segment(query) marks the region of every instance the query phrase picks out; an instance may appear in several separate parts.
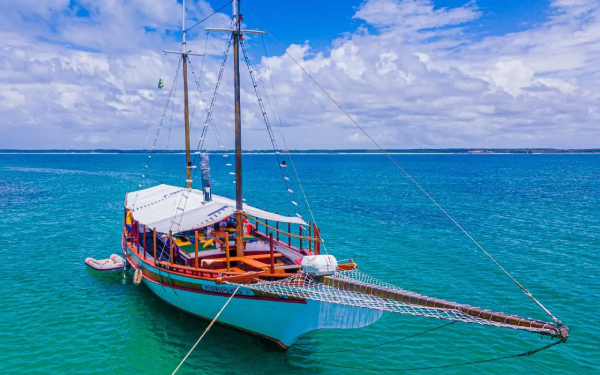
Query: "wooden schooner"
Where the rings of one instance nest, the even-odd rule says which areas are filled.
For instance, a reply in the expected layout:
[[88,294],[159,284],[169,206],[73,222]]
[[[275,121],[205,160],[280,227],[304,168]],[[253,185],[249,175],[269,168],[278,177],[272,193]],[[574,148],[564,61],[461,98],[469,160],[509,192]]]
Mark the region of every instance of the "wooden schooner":
[[[200,145],[194,153],[190,146],[190,125],[188,105],[188,68],[190,56],[196,54],[187,50],[184,7],[182,50],[164,52],[179,54],[183,77],[186,157],[186,183],[182,187],[163,184],[126,193],[122,246],[126,260],[147,287],[164,301],[188,313],[212,320],[232,295],[230,305],[218,317],[218,322],[271,340],[287,349],[301,335],[311,330],[360,328],[374,323],[386,312],[405,314],[527,331],[567,340],[569,330],[559,321],[545,322],[420,295],[374,278],[360,271],[354,262],[338,263],[334,256],[322,253],[322,240],[319,228],[312,222],[307,223],[300,215],[286,216],[252,207],[243,202],[242,135],[240,108],[240,49],[250,69],[242,35],[263,32],[242,29],[239,0],[234,0],[231,28],[207,30],[229,33],[226,50],[214,95],[206,109],[207,115],[203,130],[203,138],[209,126],[213,126],[212,111],[230,46],[233,45],[235,112],[235,200],[211,192],[209,158]],[[250,68],[251,79],[256,90],[257,83]],[[278,160],[280,167],[285,168],[285,161]],[[266,112],[259,97],[263,117]],[[196,178],[200,179],[201,185],[196,189]]]

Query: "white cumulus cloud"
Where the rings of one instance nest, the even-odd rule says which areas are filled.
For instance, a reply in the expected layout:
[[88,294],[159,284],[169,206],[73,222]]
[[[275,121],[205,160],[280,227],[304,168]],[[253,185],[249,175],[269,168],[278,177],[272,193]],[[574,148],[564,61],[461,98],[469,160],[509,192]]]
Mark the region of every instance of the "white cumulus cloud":
[[[522,31],[493,36],[475,35],[467,26],[487,16],[474,0],[454,8],[436,8],[433,0],[365,0],[355,11],[354,18],[362,24],[332,40],[329,50],[315,52],[309,40],[302,44],[286,46],[286,50],[330,95],[384,147],[598,147],[599,129],[600,33],[600,3],[592,0],[554,0],[549,5],[549,19]],[[111,1],[26,1],[0,3],[0,148],[140,148],[151,143],[164,111],[166,96],[174,80],[178,58],[169,55],[166,60],[160,50],[180,48],[175,33],[180,27],[180,4],[175,0],[152,2],[137,0],[123,3]],[[271,95],[271,77],[277,103],[272,98],[267,108],[272,126],[278,122],[270,107],[279,113],[290,148],[360,148],[373,147],[348,118],[337,108],[283,51],[267,57],[256,55],[256,73]],[[245,148],[270,148],[270,143],[246,68],[241,64]],[[222,35],[212,35],[207,41],[207,55],[200,73],[201,59],[195,58],[192,63],[206,97],[211,98],[225,42]],[[233,147],[233,102],[231,67],[227,67],[214,114],[226,147]],[[171,137],[170,147],[183,147],[181,81],[178,77],[173,118],[169,106],[160,131]],[[190,77],[194,135],[199,133],[204,120],[203,107],[196,103],[194,78]],[[188,3],[189,22],[199,20],[214,11],[202,0]],[[204,34],[195,30],[190,36],[189,48],[199,52],[204,51]],[[208,21],[209,26],[228,27],[229,16],[219,13]],[[262,51],[262,45],[250,36],[247,41],[253,52]],[[166,86],[154,97],[159,75]],[[167,147],[162,136],[157,147]],[[150,131],[146,132],[153,103]]]

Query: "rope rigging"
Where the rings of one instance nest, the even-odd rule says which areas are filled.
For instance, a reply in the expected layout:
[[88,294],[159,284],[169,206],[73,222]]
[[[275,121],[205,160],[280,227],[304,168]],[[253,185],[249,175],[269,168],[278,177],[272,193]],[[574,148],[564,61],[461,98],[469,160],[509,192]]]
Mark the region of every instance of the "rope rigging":
[[[158,85],[155,89],[150,113],[148,119],[143,141],[142,146],[142,151],[144,150],[145,144],[146,141],[149,128],[152,117],[152,115],[156,100],[158,91],[161,89]],[[162,76],[164,65],[164,64],[166,57],[166,52],[163,56],[159,77],[159,82],[162,82]]]
[[[271,70],[268,61],[268,57],[265,61],[269,74],[269,78],[271,85],[276,112],[272,108],[270,100],[268,100],[268,93],[265,87],[263,86],[267,99],[271,108],[274,113],[274,117],[285,148],[285,151],[289,159],[301,192],[313,222],[317,226],[317,222],[309,202],[294,162],[288,147],[286,139],[284,135],[279,108],[274,86]],[[264,35],[261,34],[261,38],[263,46],[265,58],[267,55],[266,44],[264,39]],[[328,253],[324,240],[321,245],[326,254]]]
[[[168,110],[170,100],[173,95],[179,76],[179,72],[181,65],[182,59],[180,58],[170,90],[167,99],[156,133],[153,142],[152,146],[149,151],[148,159],[145,166],[145,172],[141,176],[140,181],[138,185],[141,188],[147,173],[152,158],[152,154],[155,150],[162,126]],[[136,204],[139,193],[139,190],[135,196],[132,205]]]
[[[272,146],[276,156],[280,171],[288,193],[289,193],[291,202],[294,207],[295,213],[298,218],[302,219],[302,216],[298,212],[298,203],[294,201],[294,192],[291,188],[290,181],[285,169],[285,165],[281,159],[278,145],[270,122],[267,113],[266,109],[259,90],[257,80],[254,75],[255,71],[252,67],[245,42],[241,39],[240,43],[243,54],[257,99],[268,133],[270,137]],[[300,224],[301,231],[304,232],[305,228]],[[264,87],[259,77],[261,85]]]
[[173,95],[173,99],[171,102],[171,112],[169,122],[168,134],[167,138],[166,151],[164,154],[164,160],[163,169],[167,170],[166,169],[167,165],[168,153],[170,145],[170,137],[171,133],[173,116],[174,112],[174,108],[176,99],[177,87],[177,82],[176,82],[174,91]]
[[[198,152],[203,151],[204,149],[204,143],[208,126],[212,124],[215,129],[216,127],[212,118],[212,116],[214,109],[219,90],[223,77],[224,70],[226,66],[230,48],[233,40],[233,35],[231,34],[227,39],[226,45],[222,57],[219,72],[215,86],[214,92],[212,97],[210,101],[210,106],[206,107],[205,105],[206,113],[206,117],[205,121],[203,125],[203,129],[197,146],[195,155],[194,160],[194,164],[196,163],[198,156]],[[233,20],[230,24],[231,28],[233,24]],[[199,82],[196,83],[199,85]]]
[[[211,125],[217,137],[217,141],[222,149],[224,148],[215,123],[212,117],[213,111],[226,63],[230,47],[233,38],[231,34],[227,41],[226,46],[221,63],[221,66],[214,92],[211,102],[210,107],[206,105],[206,101],[200,87],[199,81],[190,62],[190,68],[196,84],[198,88],[198,92],[203,102],[207,115],[202,129],[202,133],[195,151],[192,165],[196,165],[199,156],[203,147],[206,136],[208,126]],[[181,195],[178,203],[174,207],[175,210],[179,210],[183,213],[180,215],[173,215],[171,223],[171,231],[176,224],[179,231],[179,229],[187,203],[191,189],[187,189],[188,191]],[[198,168],[195,168],[192,174],[192,180],[195,179],[196,173]],[[174,221],[179,217],[179,222]]]
[[314,78],[287,50],[279,40],[275,38],[273,34],[269,32],[265,26],[244,6],[244,8],[251,16],[271,37],[303,72],[344,114],[361,132],[365,134],[379,150],[389,158],[391,162],[415,184],[443,213],[486,255],[532,300],[548,315],[561,327],[563,323],[557,318],[544,306],[522,285],[497,261],[445,210],[401,165],[372,137],[368,133]]
[[205,21],[223,9],[227,6],[232,3],[232,1],[228,1],[228,2],[215,11],[211,14],[200,21],[199,21],[190,27],[185,30],[185,32],[187,32],[201,23]]
[[[206,109],[206,103],[203,97],[203,93],[199,84],[198,80],[195,75],[191,62],[191,59],[188,59],[189,66],[192,71],[198,89],[196,93],[196,97],[194,101],[194,106],[192,111],[192,115],[190,119],[190,128],[195,117],[195,112],[197,101],[202,93],[202,97],[203,103]],[[202,56],[200,69],[199,74],[201,76],[203,72],[205,57],[209,35],[209,33],[207,32],[203,51]]]

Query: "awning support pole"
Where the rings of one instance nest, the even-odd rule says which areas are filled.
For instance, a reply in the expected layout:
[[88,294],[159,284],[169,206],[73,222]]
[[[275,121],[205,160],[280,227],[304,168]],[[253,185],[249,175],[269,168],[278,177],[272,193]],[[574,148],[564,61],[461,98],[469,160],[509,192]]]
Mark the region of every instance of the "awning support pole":
[[198,241],[199,241],[198,231],[196,229],[195,234],[195,265],[196,271],[198,268],[198,249],[199,245]]
[[273,274],[275,273],[274,264],[274,247],[273,238],[273,234],[271,231],[270,236],[270,251],[271,273]]
[[316,243],[316,246],[315,251],[316,255],[320,255],[320,249],[321,245],[320,236],[320,231],[316,225],[316,222],[314,225],[314,236],[320,240]]
[[230,270],[230,251],[229,236],[229,232],[226,232],[225,235],[225,240],[226,246],[225,244],[226,260],[226,266],[228,273]]
[[172,230],[170,230],[169,233],[169,242],[170,254],[169,263],[171,264],[175,263],[173,261],[173,243]]
[[144,243],[143,244],[143,259],[146,259],[146,249],[147,245],[146,234],[146,225],[143,225],[143,232],[144,230],[143,239]]
[[155,266],[157,263],[157,245],[156,232],[156,228],[153,228],[153,244],[154,256],[154,260]]
[[[291,223],[288,222],[288,246],[291,246],[291,236],[289,235],[291,232]],[[290,215],[287,216],[290,217]]]
[[244,255],[244,241],[243,236],[244,238],[243,227],[243,211],[239,211],[235,213],[236,221],[236,252],[238,257],[243,257]]
[[[312,223],[310,221],[308,224],[308,236],[309,238],[312,237],[311,232]],[[310,255],[312,247],[311,246],[312,242],[310,239],[308,242],[308,251]]]

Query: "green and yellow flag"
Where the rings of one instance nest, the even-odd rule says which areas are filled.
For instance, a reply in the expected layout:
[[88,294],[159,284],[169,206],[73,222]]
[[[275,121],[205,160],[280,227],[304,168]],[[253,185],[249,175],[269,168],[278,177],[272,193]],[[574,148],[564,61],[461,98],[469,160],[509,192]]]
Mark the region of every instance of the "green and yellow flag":
[[162,79],[159,79],[158,86],[159,89],[162,89],[164,87]]

